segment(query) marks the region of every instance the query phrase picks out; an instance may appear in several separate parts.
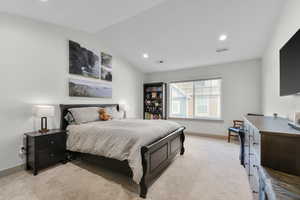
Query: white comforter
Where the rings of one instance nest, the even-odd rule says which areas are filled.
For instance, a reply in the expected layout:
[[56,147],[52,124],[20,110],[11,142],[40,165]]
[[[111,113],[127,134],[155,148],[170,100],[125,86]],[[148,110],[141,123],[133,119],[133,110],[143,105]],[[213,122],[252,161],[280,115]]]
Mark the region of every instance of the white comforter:
[[181,126],[178,123],[164,120],[147,120],[125,119],[127,120],[122,120],[100,121],[77,125],[69,125],[67,128],[68,132],[67,149],[71,151],[86,153],[113,158],[121,161],[128,160],[130,168],[132,169],[133,175],[133,179],[136,183],[140,183],[143,173],[141,153],[141,147],[149,144],[175,130]]

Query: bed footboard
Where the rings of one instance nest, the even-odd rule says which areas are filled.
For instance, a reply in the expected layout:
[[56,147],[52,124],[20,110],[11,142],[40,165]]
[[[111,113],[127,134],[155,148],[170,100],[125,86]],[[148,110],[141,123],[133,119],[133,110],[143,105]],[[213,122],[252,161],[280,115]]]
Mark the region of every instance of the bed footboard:
[[163,171],[171,162],[179,151],[182,156],[185,150],[184,147],[184,142],[185,138],[184,131],[185,127],[181,127],[165,137],[147,146],[143,146],[141,150],[142,158],[143,172],[143,176],[140,185],[140,197],[146,198],[147,192],[149,186]]

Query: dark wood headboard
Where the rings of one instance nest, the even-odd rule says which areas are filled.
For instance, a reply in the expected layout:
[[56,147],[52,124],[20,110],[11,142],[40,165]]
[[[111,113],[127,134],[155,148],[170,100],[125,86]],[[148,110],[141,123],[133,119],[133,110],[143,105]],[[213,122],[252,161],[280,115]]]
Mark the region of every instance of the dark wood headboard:
[[67,128],[68,124],[64,117],[65,117],[68,111],[68,109],[73,108],[90,107],[101,107],[103,108],[112,106],[116,106],[118,111],[119,109],[119,105],[117,104],[60,104],[61,117],[60,118],[60,127],[63,131],[64,130]]

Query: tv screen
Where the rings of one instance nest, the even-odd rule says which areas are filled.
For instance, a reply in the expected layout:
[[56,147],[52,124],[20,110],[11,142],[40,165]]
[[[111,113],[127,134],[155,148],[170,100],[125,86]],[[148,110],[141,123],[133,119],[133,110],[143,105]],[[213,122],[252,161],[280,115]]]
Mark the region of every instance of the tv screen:
[[281,48],[280,53],[280,96],[283,96],[295,94],[300,92],[300,30],[298,30],[296,34]]

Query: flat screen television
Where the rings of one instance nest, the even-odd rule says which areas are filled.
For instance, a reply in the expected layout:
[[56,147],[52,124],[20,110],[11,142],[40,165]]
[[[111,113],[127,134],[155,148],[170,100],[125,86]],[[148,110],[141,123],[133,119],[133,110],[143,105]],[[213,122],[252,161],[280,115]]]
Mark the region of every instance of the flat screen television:
[[300,93],[300,28],[293,36],[280,50],[280,96],[292,95],[295,94]]

